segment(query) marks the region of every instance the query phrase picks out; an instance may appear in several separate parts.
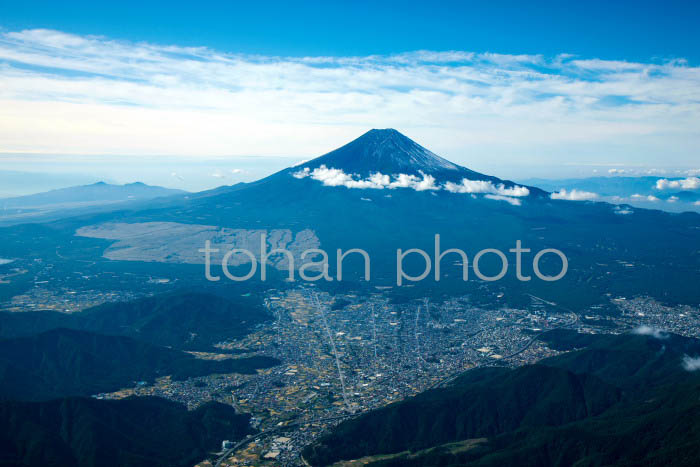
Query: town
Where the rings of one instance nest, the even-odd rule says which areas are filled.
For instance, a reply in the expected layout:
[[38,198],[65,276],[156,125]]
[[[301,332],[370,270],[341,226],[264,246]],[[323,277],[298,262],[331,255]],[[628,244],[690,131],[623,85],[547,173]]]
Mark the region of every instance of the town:
[[[348,418],[411,396],[428,389],[449,384],[450,380],[467,369],[482,366],[521,366],[560,353],[536,337],[549,330],[563,328],[591,333],[624,331],[643,325],[660,326],[681,333],[700,329],[700,312],[687,308],[675,313],[649,299],[614,299],[621,311],[618,317],[599,316],[595,307],[581,317],[553,303],[533,296],[527,309],[502,308],[495,309],[473,306],[468,296],[452,298],[441,303],[432,303],[428,298],[401,304],[391,304],[382,289],[366,298],[351,294],[330,295],[309,286],[269,292],[264,304],[275,319],[242,340],[219,344],[223,350],[237,350],[236,356],[266,355],[278,358],[283,364],[251,375],[215,375],[180,381],[163,378],[153,385],[140,384],[115,393],[97,395],[101,398],[119,398],[131,395],[156,395],[182,402],[192,409],[206,401],[215,400],[233,405],[238,411],[251,414],[253,426],[259,430],[257,434],[212,456],[211,463],[218,465],[299,465],[301,449],[333,426]],[[233,358],[223,354],[201,354],[199,358]]]

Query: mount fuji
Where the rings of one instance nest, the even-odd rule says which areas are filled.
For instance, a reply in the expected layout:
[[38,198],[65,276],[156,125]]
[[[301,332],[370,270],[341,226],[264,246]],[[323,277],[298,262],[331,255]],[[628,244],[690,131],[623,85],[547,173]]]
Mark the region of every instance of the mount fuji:
[[322,165],[343,167],[348,170],[366,175],[373,171],[392,173],[415,173],[419,171],[433,175],[461,173],[465,175],[483,176],[482,175],[459,166],[433,153],[397,131],[393,129],[373,129],[347,144],[323,156],[317,158],[304,165],[312,168]]
[[[431,191],[446,190],[454,193],[489,194],[493,196],[508,196],[518,198],[526,196],[540,197],[547,196],[546,192],[537,188],[516,185],[514,182],[483,174],[453,163],[435,154],[394,129],[373,129],[347,144],[331,152],[295,167],[284,170],[280,174],[289,174],[299,179],[309,177],[321,182],[327,186],[343,186],[347,188],[365,188],[381,189],[412,188],[418,191]],[[508,199],[515,204],[519,204],[516,199]]]
[[364,177],[368,177],[376,173],[392,175],[404,174],[417,176],[425,173],[439,180],[459,183],[462,179],[488,181],[498,184],[503,183],[507,186],[513,186],[512,182],[501,180],[495,177],[479,173],[451,162],[435,154],[394,129],[373,129],[347,144],[322,156],[300,165],[299,168],[312,170],[323,166],[338,169]]
[[[55,224],[84,236],[109,240],[106,258],[123,260],[201,264],[201,249],[205,238],[221,243],[230,238],[247,245],[263,231],[275,238],[270,248],[320,248],[328,252],[362,247],[372,258],[372,279],[391,284],[395,279],[395,250],[417,248],[433,252],[435,235],[440,234],[443,249],[462,248],[472,259],[475,253],[486,248],[508,252],[518,240],[533,252],[554,247],[568,256],[569,271],[564,279],[556,282],[500,280],[496,286],[507,297],[537,295],[576,308],[599,303],[602,297],[646,295],[670,302],[700,303],[700,291],[692,285],[695,275],[689,272],[700,270],[700,255],[687,253],[700,243],[700,216],[694,213],[675,214],[601,202],[552,199],[549,192],[471,170],[442,158],[393,129],[369,131],[353,141],[316,159],[291,167],[254,182],[222,187],[209,191],[148,201],[129,211],[65,220]],[[444,280],[417,285],[462,292],[485,284],[461,279],[461,265],[452,260],[443,262]],[[560,263],[554,258],[550,270],[559,271]],[[543,260],[544,274],[548,266]]]

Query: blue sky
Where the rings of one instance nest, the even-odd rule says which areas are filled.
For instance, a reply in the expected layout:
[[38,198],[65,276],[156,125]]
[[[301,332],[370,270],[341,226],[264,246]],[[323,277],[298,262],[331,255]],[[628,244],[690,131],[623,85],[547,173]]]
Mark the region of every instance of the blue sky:
[[391,1],[262,1],[256,2],[214,1],[181,2],[173,1],[132,1],[106,2],[84,1],[8,1],[2,0],[2,25],[7,29],[49,28],[82,35],[97,34],[125,40],[194,46],[208,46],[222,51],[271,55],[330,55],[334,56],[388,54],[424,49],[436,51],[457,50],[511,54],[550,54],[569,53],[594,58],[640,61],[668,58],[684,58],[694,63],[700,61],[700,39],[698,35],[700,3],[691,1],[609,1],[591,0],[583,2],[547,1],[443,1],[439,2]]
[[[697,2],[535,2],[524,10],[514,2],[442,2],[439,6],[408,2],[289,2],[241,3],[109,2],[0,2],[0,170],[29,170],[89,167],[94,176],[126,182],[125,173],[146,174],[160,184],[195,189],[257,177],[265,171],[326,153],[372,128],[394,127],[440,155],[470,168],[508,178],[559,175],[568,177],[614,173],[683,175],[698,170],[700,139],[700,47],[696,31],[700,10]],[[206,161],[196,183],[190,180],[192,161]],[[261,169],[253,170],[250,157],[258,157]],[[148,170],[132,171],[148,158]]]

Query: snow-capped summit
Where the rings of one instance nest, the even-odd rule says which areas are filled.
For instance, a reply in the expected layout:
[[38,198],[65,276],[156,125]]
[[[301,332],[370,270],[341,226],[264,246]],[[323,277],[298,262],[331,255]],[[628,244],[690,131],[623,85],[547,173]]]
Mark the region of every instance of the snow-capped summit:
[[451,162],[435,154],[394,129],[373,129],[347,144],[322,156],[289,169],[283,172],[297,179],[311,178],[328,186],[344,186],[350,188],[388,188],[409,187],[419,191],[435,191],[444,190],[461,193],[511,194],[520,197],[532,194],[540,196],[546,194],[535,187],[521,187],[510,181],[477,172]]
[[327,154],[302,165],[311,169],[324,165],[360,175],[367,175],[378,172],[389,174],[416,174],[420,172],[428,174],[442,173],[446,171],[457,172],[465,169],[433,153],[394,129],[372,129],[358,138],[343,146]]

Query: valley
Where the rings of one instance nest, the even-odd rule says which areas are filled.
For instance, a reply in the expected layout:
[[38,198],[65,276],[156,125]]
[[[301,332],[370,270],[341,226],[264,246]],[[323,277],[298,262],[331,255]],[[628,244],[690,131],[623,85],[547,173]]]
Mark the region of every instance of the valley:
[[700,41],[700,3],[685,0],[621,2],[399,2],[228,1],[0,2],[0,467],[700,467]]
[[[0,263],[0,388],[4,397],[37,405],[72,397],[88,398],[94,404],[166,399],[179,423],[193,423],[186,415],[223,406],[229,415],[246,416],[248,431],[190,442],[200,466],[297,466],[305,463],[362,462],[389,465],[482,455],[526,421],[580,422],[619,403],[619,381],[595,383],[587,376],[540,368],[540,363],[575,354],[605,336],[687,339],[700,337],[700,293],[695,287],[699,259],[694,249],[700,234],[697,214],[672,214],[598,202],[561,200],[540,189],[489,176],[450,163],[393,130],[373,130],[337,150],[255,182],[226,186],[207,192],[160,197],[113,211],[89,212],[44,223],[1,227],[0,257],[13,259]],[[434,397],[438,406],[461,403],[468,417],[454,421],[447,412],[430,440],[391,419],[365,427],[385,432],[380,444],[343,445],[344,454],[332,454],[337,434],[377,416]],[[318,259],[304,254],[308,249],[339,254],[340,261],[327,261],[329,280],[308,280],[298,271]],[[519,409],[521,395],[543,403],[532,415]],[[253,274],[267,251],[285,250],[270,258],[266,276]],[[476,406],[453,398],[462,391],[479,396]],[[498,387],[499,398],[482,389],[482,376]],[[544,393],[518,393],[521,386],[542,384]],[[508,274],[500,274],[503,264],[494,250],[508,252]],[[547,404],[561,396],[566,409],[561,415]],[[427,257],[408,251],[423,248]]]
[[[265,303],[273,319],[242,339],[220,344],[220,352],[234,351],[244,356],[269,356],[279,360],[280,364],[252,375],[216,374],[177,381],[165,377],[154,384],[140,384],[115,392],[96,395],[100,399],[119,399],[131,396],[158,396],[182,403],[193,409],[206,402],[215,401],[231,405],[241,412],[252,415],[252,425],[261,432],[220,460],[220,465],[298,465],[301,450],[343,421],[406,399],[432,388],[446,387],[467,369],[489,367],[521,367],[561,353],[558,342],[544,339],[555,329],[597,334],[628,332],[644,325],[649,327],[661,325],[674,332],[700,338],[700,311],[696,308],[667,309],[647,299],[616,301],[619,312],[614,318],[593,309],[580,316],[534,296],[526,309],[491,309],[474,306],[467,295],[438,304],[423,299],[400,305],[391,303],[383,291],[376,291],[368,300],[355,294],[327,294],[311,288],[291,288],[267,294]],[[216,354],[200,354],[199,358],[213,358]],[[652,317],[663,315],[662,324]]]

